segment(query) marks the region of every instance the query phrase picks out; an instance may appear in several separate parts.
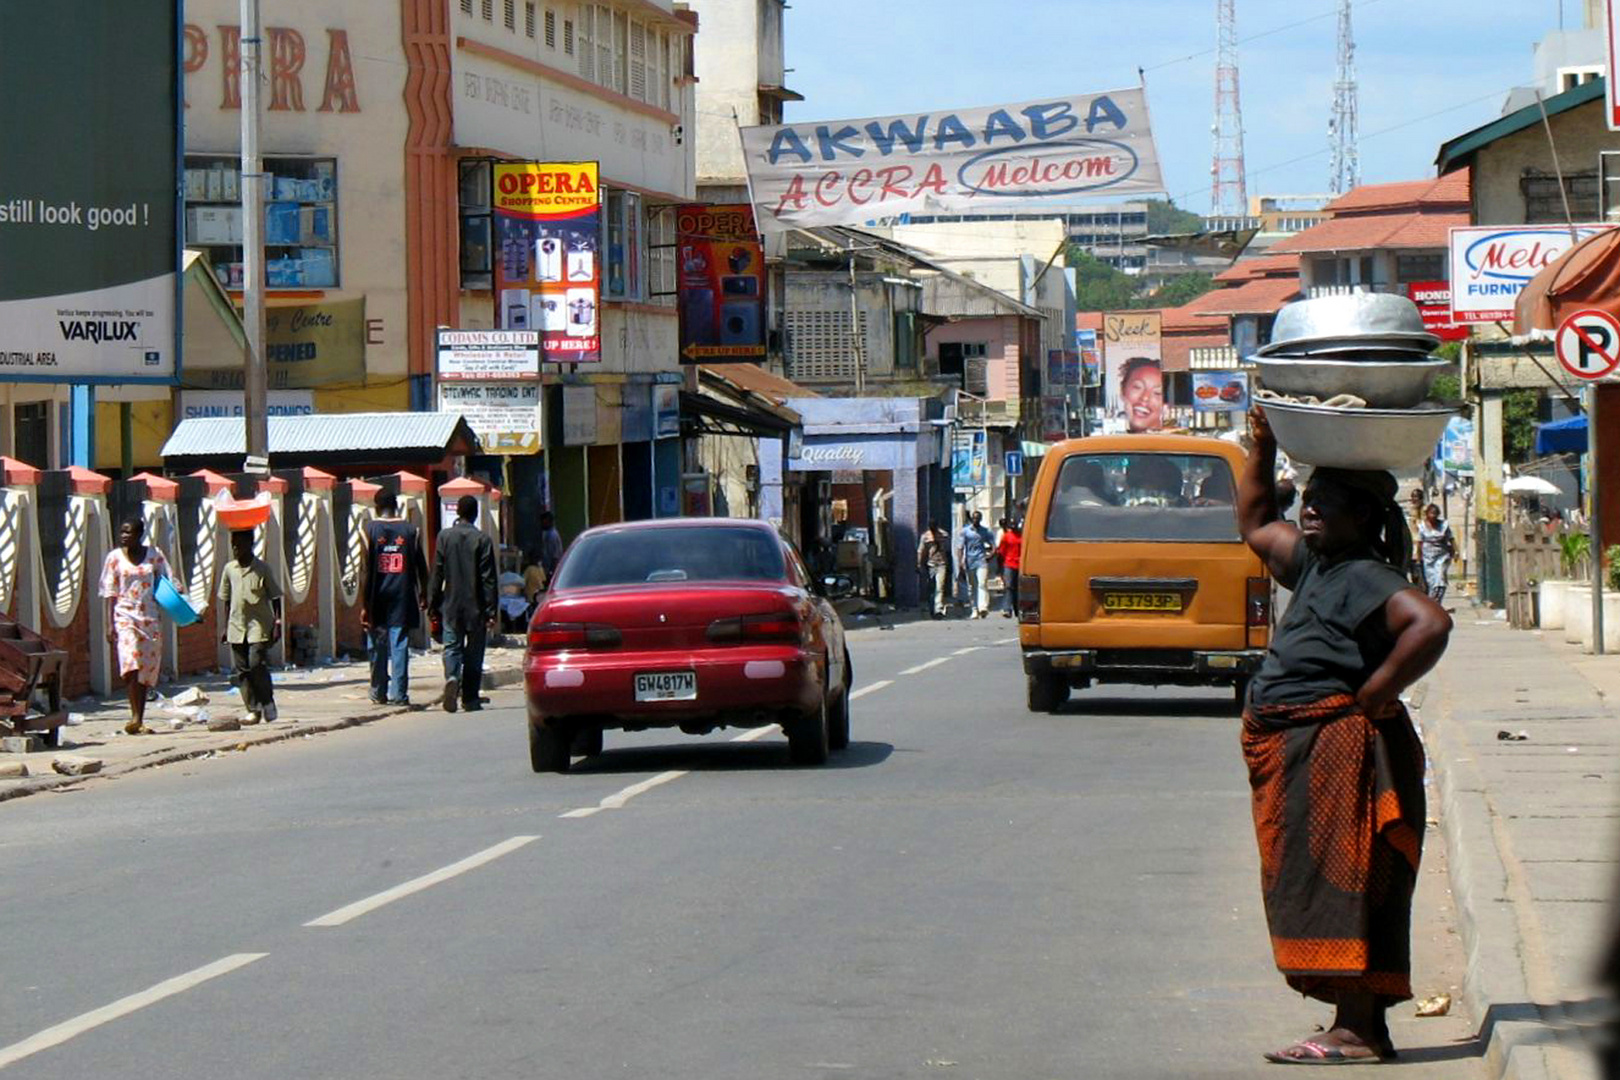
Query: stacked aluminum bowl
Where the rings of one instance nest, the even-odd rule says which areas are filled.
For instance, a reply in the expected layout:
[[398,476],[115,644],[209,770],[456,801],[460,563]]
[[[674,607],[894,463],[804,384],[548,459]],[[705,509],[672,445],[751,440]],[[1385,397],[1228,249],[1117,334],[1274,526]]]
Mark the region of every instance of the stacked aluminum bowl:
[[1427,459],[1457,407],[1426,401],[1433,380],[1450,366],[1448,361],[1430,356],[1439,339],[1426,331],[1416,305],[1404,297],[1377,293],[1357,293],[1304,300],[1283,307],[1275,321],[1271,343],[1258,350],[1254,358],[1264,392],[1256,402],[1264,409],[1281,448],[1296,460],[1314,465],[1356,469],[1408,469]]

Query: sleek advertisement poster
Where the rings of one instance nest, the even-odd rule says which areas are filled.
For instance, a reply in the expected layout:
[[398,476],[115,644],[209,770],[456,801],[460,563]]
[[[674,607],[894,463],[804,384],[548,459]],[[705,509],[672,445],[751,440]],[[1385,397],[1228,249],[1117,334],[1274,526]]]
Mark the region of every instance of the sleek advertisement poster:
[[102,0],[53,0],[48,4],[0,4],[0,114],[5,116],[5,146],[0,165],[0,380],[173,382],[177,352],[177,288],[181,251],[177,226],[180,12],[175,0],[142,0],[110,6]]
[[682,363],[753,362],[766,358],[766,277],[763,251],[748,204],[682,206],[677,210],[678,280],[681,354]]
[[1164,190],[1143,87],[996,106],[935,110],[905,115],[742,128],[741,139],[759,227],[763,233],[817,225],[855,224],[905,214],[1014,210],[1081,201],[1094,196],[1154,193]]
[[1206,370],[1191,372],[1194,411],[1199,412],[1232,413],[1247,413],[1250,403],[1250,387],[1247,373],[1240,370]]
[[1157,312],[1122,312],[1104,314],[1103,329],[1105,419],[1118,422],[1113,426],[1128,432],[1152,432],[1163,428],[1164,386],[1161,356],[1161,315]]
[[600,287],[602,278],[601,205],[597,162],[538,163],[534,162],[497,162],[492,167],[495,264],[496,327],[505,330],[532,330],[541,334],[541,358],[549,363],[596,363],[601,360]]

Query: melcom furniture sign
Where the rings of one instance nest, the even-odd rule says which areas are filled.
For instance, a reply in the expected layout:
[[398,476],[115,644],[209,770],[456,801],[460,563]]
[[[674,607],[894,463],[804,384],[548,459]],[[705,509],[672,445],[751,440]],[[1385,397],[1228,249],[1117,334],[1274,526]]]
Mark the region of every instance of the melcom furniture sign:
[[1100,195],[1136,194],[1163,191],[1144,89],[1136,88],[1001,106],[915,113],[902,116],[744,128],[741,137],[761,233],[807,226],[853,224],[902,214],[1007,211]]
[[[169,382],[175,374],[179,242],[176,230],[179,12],[175,0],[140,0],[110,5],[102,0],[53,0],[48,4],[0,4],[0,114],[5,117],[4,151],[0,159],[0,380]],[[62,93],[60,80],[73,71],[84,74]]]

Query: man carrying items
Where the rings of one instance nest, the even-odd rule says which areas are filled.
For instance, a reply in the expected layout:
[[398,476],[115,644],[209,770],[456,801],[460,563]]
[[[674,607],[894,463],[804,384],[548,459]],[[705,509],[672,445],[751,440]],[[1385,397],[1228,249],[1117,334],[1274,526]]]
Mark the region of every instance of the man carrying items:
[[445,679],[441,701],[446,712],[456,712],[458,700],[465,711],[481,710],[480,691],[488,629],[494,624],[497,610],[497,571],[493,542],[476,524],[480,509],[476,496],[464,495],[458,500],[456,522],[438,535],[434,568],[429,591],[429,610],[442,621]]
[[371,663],[370,701],[377,704],[409,705],[407,691],[410,632],[420,625],[422,598],[426,584],[427,573],[417,528],[399,517],[397,495],[384,489],[376,495],[375,506],[378,518],[367,525],[369,560],[362,595],[362,625],[367,634]]
[[1261,860],[1264,904],[1277,966],[1293,989],[1338,1009],[1328,1030],[1264,1056],[1283,1064],[1343,1064],[1383,1061],[1394,1057],[1384,1011],[1410,996],[1410,918],[1425,822],[1423,750],[1399,696],[1438,662],[1447,644],[1452,621],[1441,608],[1408,581],[1403,573],[1411,548],[1391,474],[1318,467],[1304,492],[1299,527],[1279,519],[1275,487],[1276,440],[1262,411],[1249,415],[1254,444],[1238,489],[1238,513],[1244,539],[1294,597],[1251,687],[1242,734]]
[[931,519],[920,540],[917,555],[918,570],[932,586],[932,618],[942,618],[946,617],[949,598],[949,541],[935,520]]
[[221,640],[230,647],[232,659],[232,680],[238,689],[250,723],[271,722],[277,718],[277,710],[273,697],[273,683],[268,664],[268,652],[282,635],[282,593],[269,566],[254,555],[254,533],[250,528],[231,532],[232,561],[223,567],[217,592],[218,599],[228,618],[227,629]]

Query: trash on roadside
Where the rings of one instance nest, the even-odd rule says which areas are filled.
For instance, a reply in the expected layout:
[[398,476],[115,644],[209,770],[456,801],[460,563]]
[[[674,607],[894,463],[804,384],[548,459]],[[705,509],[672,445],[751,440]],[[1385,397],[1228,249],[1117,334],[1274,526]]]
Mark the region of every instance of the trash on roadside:
[[1522,730],[1516,734],[1506,730],[1499,730],[1496,737],[1500,741],[1527,741],[1529,738],[1528,732]]
[[85,722],[85,718],[84,714],[70,712],[65,722],[68,726],[77,726]]
[[197,706],[205,704],[209,699],[200,687],[192,686],[178,693],[171,699],[174,706]]
[[1435,1017],[1444,1016],[1448,1014],[1452,1001],[1451,995],[1442,993],[1418,1001],[1416,1005],[1416,1017]]
[[1576,754],[1580,752],[1579,748],[1574,746],[1570,746],[1566,748],[1568,753]]

